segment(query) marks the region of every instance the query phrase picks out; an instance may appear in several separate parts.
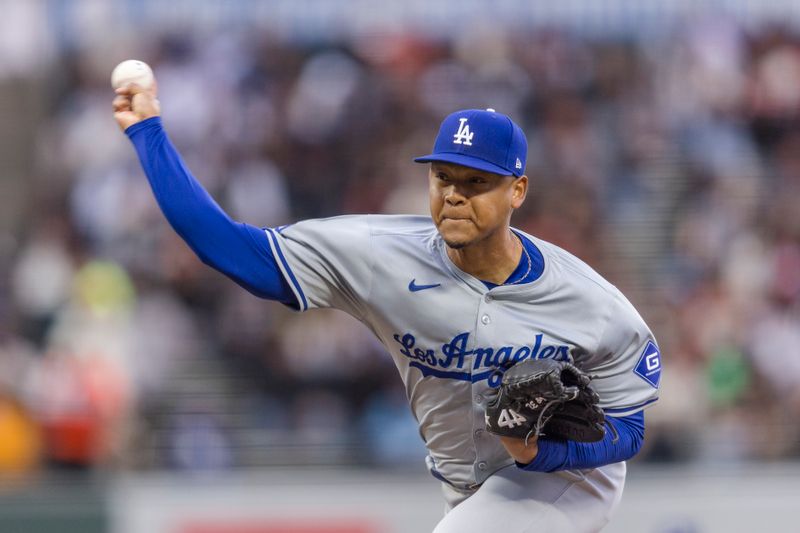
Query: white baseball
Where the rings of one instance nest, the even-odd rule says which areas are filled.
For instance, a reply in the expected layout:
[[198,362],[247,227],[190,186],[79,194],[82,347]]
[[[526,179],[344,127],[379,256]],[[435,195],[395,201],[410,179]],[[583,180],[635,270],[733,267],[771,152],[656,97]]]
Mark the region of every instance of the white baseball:
[[118,64],[113,70],[111,76],[111,84],[114,89],[122,87],[130,83],[134,83],[146,89],[153,85],[154,79],[153,71],[144,61],[130,59],[132,60],[126,60]]

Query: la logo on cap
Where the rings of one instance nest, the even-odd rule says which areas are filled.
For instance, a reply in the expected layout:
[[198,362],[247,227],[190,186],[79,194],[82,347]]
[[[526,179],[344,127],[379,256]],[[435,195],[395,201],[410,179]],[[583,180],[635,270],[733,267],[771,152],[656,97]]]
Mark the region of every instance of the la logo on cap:
[[468,118],[459,118],[459,122],[460,122],[458,130],[454,136],[453,144],[462,144],[468,146],[472,145],[472,140],[474,133],[470,132],[469,125],[467,124]]

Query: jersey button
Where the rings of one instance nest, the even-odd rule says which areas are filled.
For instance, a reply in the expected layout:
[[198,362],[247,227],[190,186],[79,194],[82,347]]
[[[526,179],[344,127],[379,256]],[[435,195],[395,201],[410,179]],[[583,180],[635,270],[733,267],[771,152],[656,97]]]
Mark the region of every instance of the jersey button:
[[482,461],[477,464],[478,469],[483,471],[487,469],[487,463],[483,461]]
[[475,398],[475,402],[479,404],[483,402],[483,396],[479,395],[476,395]]
[[474,436],[477,438],[481,438],[483,436],[484,432],[484,430],[482,429],[478,429],[474,432]]
[[494,299],[492,295],[488,294],[485,297],[485,302],[489,303],[493,301]]
[[491,321],[491,319],[489,315],[488,314],[484,314],[481,318],[481,322],[485,325],[488,325]]

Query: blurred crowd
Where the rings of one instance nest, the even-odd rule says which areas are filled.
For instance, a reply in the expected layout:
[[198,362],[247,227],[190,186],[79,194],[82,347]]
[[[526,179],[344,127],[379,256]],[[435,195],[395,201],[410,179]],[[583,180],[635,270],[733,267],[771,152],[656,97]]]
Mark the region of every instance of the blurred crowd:
[[[696,20],[656,40],[586,37],[556,30],[512,34],[480,27],[449,40],[430,35],[370,33],[332,43],[290,44],[262,32],[166,32],[137,51],[156,71],[165,127],[195,175],[234,218],[259,226],[275,226],[306,218],[365,212],[427,213],[426,169],[410,160],[429,151],[441,118],[455,109],[492,107],[515,118],[528,133],[531,192],[513,225],[560,245],[590,263],[630,297],[656,333],[664,358],[661,401],[647,412],[646,445],[638,461],[731,461],[800,457],[800,119],[800,36],[777,26],[748,32],[723,17]],[[35,130],[36,173],[28,177],[22,218],[15,229],[13,254],[0,263],[0,470],[123,468],[221,469],[286,462],[325,462],[421,468],[424,451],[392,362],[361,324],[337,311],[314,311],[300,317],[278,304],[261,301],[200,263],[163,220],[128,141],[113,122],[108,74],[119,57],[78,48],[60,51],[54,76],[45,81],[45,118]]]

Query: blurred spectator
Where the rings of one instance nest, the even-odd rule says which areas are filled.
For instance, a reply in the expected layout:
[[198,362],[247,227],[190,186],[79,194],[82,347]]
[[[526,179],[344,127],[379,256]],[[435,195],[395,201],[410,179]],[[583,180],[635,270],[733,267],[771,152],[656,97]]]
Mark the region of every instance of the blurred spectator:
[[0,394],[0,434],[2,438],[0,442],[0,483],[30,472],[38,467],[40,461],[41,445],[40,429],[31,415],[14,397],[4,394]]

